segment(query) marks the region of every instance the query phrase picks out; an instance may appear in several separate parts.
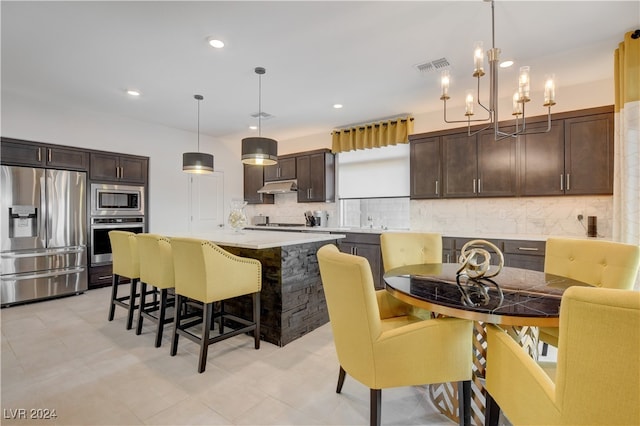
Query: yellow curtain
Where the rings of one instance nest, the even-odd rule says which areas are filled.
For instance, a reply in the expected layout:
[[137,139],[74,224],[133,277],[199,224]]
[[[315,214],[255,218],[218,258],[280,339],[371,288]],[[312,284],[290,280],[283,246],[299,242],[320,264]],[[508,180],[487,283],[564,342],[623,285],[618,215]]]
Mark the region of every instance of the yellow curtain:
[[[614,150],[615,154],[614,169],[613,220],[613,240],[633,244],[640,245],[640,30],[625,33],[624,41],[620,43],[614,54],[615,90],[615,113]],[[636,281],[635,288],[640,291],[640,275]]]
[[401,118],[336,130],[332,131],[332,151],[336,153],[362,149],[367,149],[399,144],[400,143],[408,143],[408,137],[413,131],[413,117],[408,116]]

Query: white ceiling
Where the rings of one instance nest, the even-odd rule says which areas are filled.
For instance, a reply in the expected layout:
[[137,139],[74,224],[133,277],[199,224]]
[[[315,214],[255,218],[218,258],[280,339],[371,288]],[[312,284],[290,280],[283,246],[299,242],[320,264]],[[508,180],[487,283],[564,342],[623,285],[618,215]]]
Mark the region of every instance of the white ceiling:
[[[253,69],[260,65],[268,70],[262,78],[262,111],[275,116],[262,122],[262,136],[285,139],[330,131],[336,127],[408,113],[416,114],[440,109],[438,72],[422,74],[415,69],[416,64],[445,57],[451,63],[452,93],[461,102],[466,89],[476,87],[471,75],[473,42],[483,39],[485,50],[491,47],[491,4],[483,1],[331,1],[285,2],[205,1],[198,2],[126,1],[15,2],[1,1],[2,91],[42,98],[195,132],[197,105],[192,95],[202,93],[200,132],[216,137],[243,137],[255,134],[247,126],[258,123],[250,115],[258,112],[258,78]],[[495,2],[496,46],[502,49],[502,59],[513,58],[517,63],[511,70],[501,71],[501,85],[506,94],[514,90],[518,66],[531,65],[532,85],[541,85],[544,73],[555,72],[558,82],[558,102],[562,103],[562,85],[610,78],[613,71],[613,51],[626,32],[640,27],[640,1],[499,1]],[[223,50],[212,49],[206,42],[211,35],[227,43]],[[134,100],[124,93],[127,88],[137,88],[143,95]],[[344,104],[343,110],[332,109],[334,103]]]

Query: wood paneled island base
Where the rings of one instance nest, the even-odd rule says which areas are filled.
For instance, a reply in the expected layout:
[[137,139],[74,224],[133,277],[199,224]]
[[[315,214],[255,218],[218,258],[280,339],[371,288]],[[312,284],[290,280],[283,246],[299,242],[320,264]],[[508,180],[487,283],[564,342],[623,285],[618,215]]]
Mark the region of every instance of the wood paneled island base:
[[[252,249],[220,245],[226,250],[236,255],[261,260],[263,278],[261,296],[261,339],[279,346],[283,346],[328,322],[329,319],[316,254],[317,250],[322,246],[337,241],[324,241],[320,242],[311,242],[264,249]],[[225,311],[248,318],[252,316],[251,299],[243,297],[224,302]]]

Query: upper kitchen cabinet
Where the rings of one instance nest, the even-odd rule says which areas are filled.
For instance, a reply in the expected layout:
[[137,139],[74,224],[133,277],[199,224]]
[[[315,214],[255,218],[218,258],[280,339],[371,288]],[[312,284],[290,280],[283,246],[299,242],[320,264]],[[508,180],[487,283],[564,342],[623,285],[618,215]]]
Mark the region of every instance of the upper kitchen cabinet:
[[296,179],[296,159],[293,155],[288,157],[278,157],[278,162],[276,165],[268,166],[264,166],[264,181],[267,182],[271,181],[290,180]]
[[[448,198],[465,197],[507,197],[516,195],[516,138],[507,138],[496,141],[493,131],[485,131],[470,137],[466,132],[442,136],[443,156],[443,196]],[[510,129],[502,129],[508,133]]]
[[[612,108],[606,107],[571,113],[566,113],[554,120],[550,132],[529,134],[519,137],[520,151],[520,194],[525,196],[532,195],[600,195],[613,193],[613,133],[614,129]],[[528,128],[533,130],[537,127],[542,131],[547,127],[546,122],[534,124]]]
[[1,153],[2,164],[24,166],[43,167],[68,170],[75,170],[84,171],[88,170],[89,162],[89,155],[87,151],[70,147],[43,144],[35,142],[25,141],[14,139],[2,138]]
[[[564,191],[564,124],[563,119],[552,123],[550,132],[544,133],[533,133],[519,136],[520,162],[520,195],[527,196],[550,195],[562,195]],[[544,122],[526,126],[529,131],[544,131],[548,125]]]
[[441,194],[441,181],[442,177],[441,156],[441,138],[436,136],[424,138],[410,139],[410,199],[419,199],[440,198]]
[[564,123],[565,139],[565,193],[573,195],[590,194],[613,194],[613,183],[614,143],[613,139],[614,129],[614,118],[612,113],[566,119]]
[[335,162],[334,155],[328,150],[318,150],[296,155],[296,170],[298,193],[297,191],[297,202],[333,202],[335,199]]
[[264,175],[266,172],[267,167],[254,165],[248,165],[244,164],[244,200],[249,204],[274,204],[274,194],[263,194],[256,192],[264,186]]
[[112,153],[91,152],[91,158],[90,179],[98,181],[107,181],[140,184],[146,184],[147,180],[148,166],[148,158],[135,156],[111,154]]

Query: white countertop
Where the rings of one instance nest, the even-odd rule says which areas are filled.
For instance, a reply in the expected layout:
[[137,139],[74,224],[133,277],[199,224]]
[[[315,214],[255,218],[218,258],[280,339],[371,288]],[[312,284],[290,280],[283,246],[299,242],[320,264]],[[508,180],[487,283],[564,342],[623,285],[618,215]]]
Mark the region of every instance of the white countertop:
[[188,233],[172,232],[166,233],[156,232],[169,237],[177,237],[198,238],[211,241],[218,245],[252,249],[263,249],[287,246],[299,244],[329,241],[345,238],[345,234],[336,234],[305,232],[277,232],[249,229],[245,229],[238,233],[232,230],[224,229],[217,231],[213,231],[198,233]]

